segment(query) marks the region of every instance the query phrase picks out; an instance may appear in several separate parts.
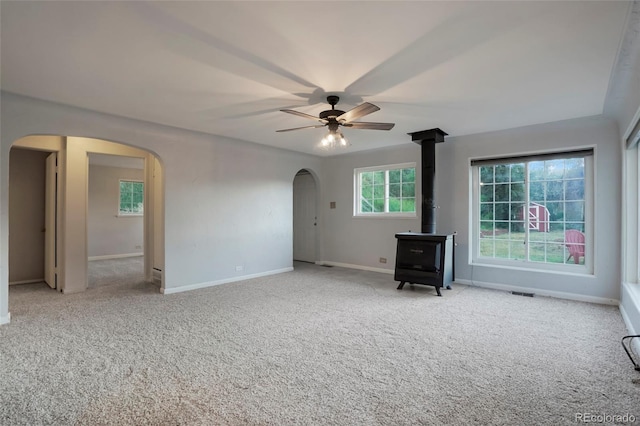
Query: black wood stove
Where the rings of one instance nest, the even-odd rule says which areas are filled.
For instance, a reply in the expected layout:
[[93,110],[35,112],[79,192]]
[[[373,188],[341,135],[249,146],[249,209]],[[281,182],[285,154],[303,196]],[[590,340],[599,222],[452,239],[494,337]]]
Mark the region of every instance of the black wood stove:
[[402,289],[405,283],[431,285],[436,288],[437,295],[441,296],[440,288],[445,287],[450,290],[450,285],[455,279],[454,257],[455,259],[455,233],[445,234],[437,234],[435,224],[435,212],[436,206],[434,201],[435,185],[435,144],[444,142],[444,137],[448,134],[438,128],[419,132],[410,133],[413,141],[421,145],[422,197],[422,209],[421,232],[396,233],[397,245],[396,261],[394,279],[399,282],[398,290]]

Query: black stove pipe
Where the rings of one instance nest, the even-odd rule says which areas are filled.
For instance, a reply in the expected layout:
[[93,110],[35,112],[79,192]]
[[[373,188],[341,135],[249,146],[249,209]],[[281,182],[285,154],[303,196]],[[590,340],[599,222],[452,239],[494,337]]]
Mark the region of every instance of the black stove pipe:
[[435,144],[444,142],[444,137],[448,135],[447,133],[438,128],[410,133],[413,141],[421,146],[422,199],[422,206],[421,233],[436,234],[436,223],[435,184]]

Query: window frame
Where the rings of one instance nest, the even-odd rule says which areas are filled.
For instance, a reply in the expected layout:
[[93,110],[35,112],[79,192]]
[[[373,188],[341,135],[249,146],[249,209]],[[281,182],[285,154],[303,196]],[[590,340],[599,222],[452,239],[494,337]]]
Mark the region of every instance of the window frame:
[[[632,185],[632,189],[636,199],[631,201],[635,204],[634,217],[627,217],[626,220],[634,220],[635,222],[636,243],[632,250],[634,253],[634,263],[635,275],[632,281],[635,285],[640,283],[640,148],[636,143],[631,149],[636,151],[634,157],[635,160],[633,165],[634,169],[635,179]],[[624,247],[622,252],[626,255],[628,248]],[[625,282],[627,277],[623,277],[623,281]],[[638,122],[640,125],[640,118]],[[623,161],[627,161],[624,158]]]
[[[636,176],[634,192],[636,197],[635,215],[636,235],[635,258],[636,263],[635,266],[635,284],[640,283],[640,149],[636,143],[634,148],[636,152],[635,172]],[[640,123],[640,118],[637,122]]]
[[[502,157],[493,157],[469,159],[470,185],[470,228],[469,265],[496,266],[524,270],[585,275],[595,275],[594,268],[595,245],[594,236],[594,214],[595,180],[595,164],[596,150],[595,145],[577,149],[567,149],[559,151],[544,151],[527,154],[519,154]],[[540,262],[526,259],[514,259],[494,258],[480,255],[480,234],[481,230],[480,201],[480,166],[488,165],[508,164],[527,163],[549,159],[568,159],[584,157],[584,219],[585,251],[584,264]],[[525,195],[524,204],[528,205],[532,202],[530,198],[530,184],[527,165],[525,165]],[[528,244],[530,240],[529,236],[528,217],[524,217],[525,240],[523,244]],[[579,155],[578,152],[591,151],[589,155]],[[527,248],[524,253],[528,253]]]
[[[418,199],[418,177],[417,172],[418,170],[416,162],[401,163],[375,166],[362,167],[354,169],[354,186],[353,209],[353,218],[403,218],[414,219],[417,217]],[[388,212],[388,202],[389,198],[388,193],[389,188],[388,175],[389,171],[406,169],[409,168],[414,168],[414,212]],[[360,174],[367,172],[380,172],[385,171],[385,212],[362,212],[360,202],[362,194]]]
[[[639,146],[640,140],[640,107],[632,119],[621,140],[622,152],[622,173],[621,230],[620,238],[621,244],[621,278],[624,283],[629,284],[640,285],[640,150]],[[630,235],[636,235],[635,241],[627,236]]]
[[[144,216],[144,206],[146,194],[145,193],[145,185],[144,180],[136,179],[122,178],[118,180],[118,196],[117,217],[140,217]],[[123,181],[124,182],[141,183],[143,186],[143,208],[141,212],[133,212],[130,213],[121,211],[121,200],[122,192],[121,190]]]

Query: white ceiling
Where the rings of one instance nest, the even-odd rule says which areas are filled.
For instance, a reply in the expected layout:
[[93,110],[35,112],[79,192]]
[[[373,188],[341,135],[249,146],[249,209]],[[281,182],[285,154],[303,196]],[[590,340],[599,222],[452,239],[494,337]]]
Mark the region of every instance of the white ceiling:
[[439,127],[451,135],[462,135],[585,116],[601,114],[629,10],[629,1],[521,2],[265,2],[112,2],[1,2],[1,88],[6,91],[104,112],[323,156],[316,146],[326,130],[314,129],[277,134],[274,130],[316,124],[310,120],[278,111],[284,107],[315,115],[326,108],[326,94],[338,94],[341,98],[340,109],[347,110],[366,100],[382,109],[359,120],[397,123],[392,131],[344,129],[351,144],[350,152],[411,142],[406,133]]

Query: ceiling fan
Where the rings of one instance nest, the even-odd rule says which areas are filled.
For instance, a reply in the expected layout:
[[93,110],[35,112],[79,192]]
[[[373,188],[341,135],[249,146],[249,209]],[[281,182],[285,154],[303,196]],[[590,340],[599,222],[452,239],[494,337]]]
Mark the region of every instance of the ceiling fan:
[[276,132],[285,132],[302,129],[328,127],[329,133],[323,141],[323,146],[333,142],[337,139],[341,145],[346,145],[346,141],[342,133],[338,131],[340,126],[356,129],[389,130],[393,128],[396,123],[358,122],[353,121],[379,110],[379,107],[367,102],[357,106],[346,112],[341,110],[335,109],[335,105],[339,102],[339,97],[334,95],[327,96],[327,102],[331,105],[331,109],[320,112],[318,117],[297,111],[288,109],[283,109],[280,111],[299,116],[323,123],[318,125],[314,125],[278,130]]

